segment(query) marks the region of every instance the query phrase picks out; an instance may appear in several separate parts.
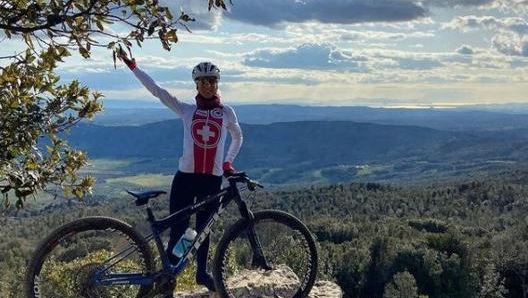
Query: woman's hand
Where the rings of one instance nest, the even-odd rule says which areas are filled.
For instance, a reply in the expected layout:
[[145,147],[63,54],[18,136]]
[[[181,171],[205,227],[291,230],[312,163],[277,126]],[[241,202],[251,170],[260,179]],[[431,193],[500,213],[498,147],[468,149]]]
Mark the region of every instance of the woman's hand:
[[120,47],[119,46],[119,50],[117,52],[117,57],[121,60],[128,66],[130,70],[133,70],[137,67],[136,62],[134,58],[130,59],[125,51]]
[[223,163],[223,167],[224,177],[228,177],[234,174],[235,172],[235,170],[231,162],[227,162],[227,161]]

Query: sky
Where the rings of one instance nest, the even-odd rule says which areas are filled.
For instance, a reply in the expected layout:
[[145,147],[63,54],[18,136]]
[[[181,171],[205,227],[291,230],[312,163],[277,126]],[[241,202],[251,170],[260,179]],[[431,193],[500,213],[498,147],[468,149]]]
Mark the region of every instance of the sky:
[[[451,107],[479,104],[511,104],[528,103],[528,0],[232,0],[233,4],[227,2],[227,12],[217,8],[208,13],[206,0],[166,0],[159,3],[172,7],[174,15],[179,15],[180,8],[198,20],[188,25],[192,32],[188,32],[182,27],[178,27],[179,42],[169,52],[162,50],[159,41],[149,41],[141,48],[133,47],[132,52],[139,66],[173,94],[184,101],[193,100],[196,90],[191,78],[191,67],[202,61],[213,61],[221,70],[220,90],[223,101],[231,104],[270,103],[388,107]],[[89,60],[73,58],[59,68],[59,72],[64,80],[76,78],[93,89],[103,92],[106,100],[156,101],[122,64],[114,69],[110,51],[95,51]]]

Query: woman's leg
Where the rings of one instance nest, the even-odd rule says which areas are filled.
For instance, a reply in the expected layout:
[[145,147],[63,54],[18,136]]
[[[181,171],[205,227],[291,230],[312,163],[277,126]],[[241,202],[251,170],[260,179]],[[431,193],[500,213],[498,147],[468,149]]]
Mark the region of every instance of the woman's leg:
[[[192,204],[194,200],[193,188],[189,187],[189,183],[192,182],[192,174],[177,172],[173,179],[170,195],[170,214],[174,213]],[[173,226],[171,227],[169,243],[168,242],[167,253],[172,264],[178,263],[178,258],[172,254],[172,249],[183,234],[189,225],[189,217],[178,222]]]
[[[196,279],[199,284],[206,286],[209,290],[214,291],[214,282],[211,276],[207,271],[207,263],[210,241],[210,237],[208,236],[201,245],[197,252],[197,274]],[[208,175],[201,177],[201,181],[199,189],[198,197],[204,198],[205,196],[216,193],[221,189],[222,177]],[[196,216],[196,229],[201,230],[204,228],[207,221],[217,208],[218,204],[210,204],[204,208],[204,210],[199,211]]]

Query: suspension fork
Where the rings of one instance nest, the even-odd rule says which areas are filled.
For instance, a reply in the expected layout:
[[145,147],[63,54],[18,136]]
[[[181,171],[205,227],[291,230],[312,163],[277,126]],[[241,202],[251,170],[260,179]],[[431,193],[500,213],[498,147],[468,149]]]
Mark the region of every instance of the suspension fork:
[[246,218],[248,223],[246,230],[247,235],[253,252],[252,266],[259,267],[266,270],[271,270],[272,268],[265,256],[262,247],[260,240],[256,232],[255,227],[254,215],[250,209],[247,206],[246,202],[240,198],[240,194],[237,192],[235,192],[236,201],[238,202],[239,210],[242,217]]

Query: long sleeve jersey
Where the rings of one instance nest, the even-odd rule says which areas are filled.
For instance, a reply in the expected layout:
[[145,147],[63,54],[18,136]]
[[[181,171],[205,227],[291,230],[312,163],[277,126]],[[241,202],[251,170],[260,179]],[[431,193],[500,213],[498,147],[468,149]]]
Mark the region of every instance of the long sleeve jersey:
[[[226,161],[233,162],[240,149],[243,139],[242,132],[235,113],[233,109],[229,106],[224,104],[220,107],[209,110],[198,109],[197,105],[181,101],[166,90],[155,83],[153,79],[137,67],[133,71],[134,74],[150,93],[159,99],[165,105],[179,115],[183,123],[183,153],[179,160],[179,171],[187,173],[196,173],[211,174],[217,176],[223,175],[222,163]],[[224,152],[227,136],[227,131],[231,135],[231,141],[227,153],[224,158]]]

